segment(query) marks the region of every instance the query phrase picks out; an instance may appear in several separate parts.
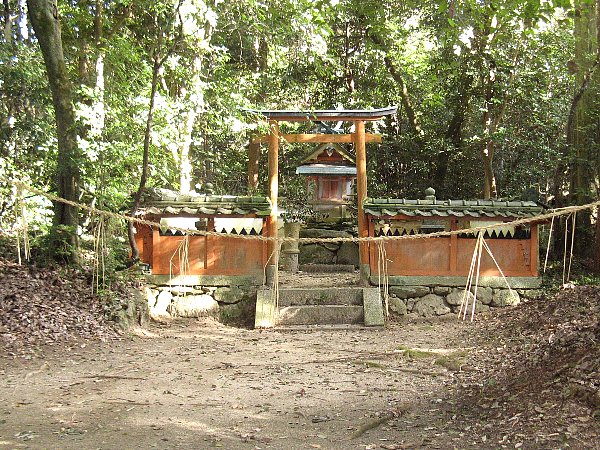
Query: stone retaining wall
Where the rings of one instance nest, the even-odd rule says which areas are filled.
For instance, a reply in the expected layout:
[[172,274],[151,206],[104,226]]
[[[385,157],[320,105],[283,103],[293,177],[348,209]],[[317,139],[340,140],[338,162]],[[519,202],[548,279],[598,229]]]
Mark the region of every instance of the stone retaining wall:
[[[458,313],[465,291],[464,287],[460,288],[448,286],[389,286],[389,308],[391,313],[398,316],[406,316],[410,318],[424,317],[428,318]],[[492,308],[510,306],[520,303],[521,299],[535,297],[540,293],[534,289],[518,289],[510,291],[506,288],[495,288],[478,286],[475,313],[488,312]],[[473,302],[474,286],[468,294],[470,314]]]
[[[299,264],[327,264],[350,265],[358,267],[359,259],[358,244],[354,242],[328,242],[322,243],[299,244]],[[320,229],[300,229],[300,237],[305,238],[352,238],[353,234],[343,231]]]
[[187,318],[212,317],[224,323],[242,325],[252,325],[254,320],[257,286],[205,286],[197,285],[191,286],[150,284],[144,287],[142,292],[148,303],[150,316],[155,319],[183,317]]

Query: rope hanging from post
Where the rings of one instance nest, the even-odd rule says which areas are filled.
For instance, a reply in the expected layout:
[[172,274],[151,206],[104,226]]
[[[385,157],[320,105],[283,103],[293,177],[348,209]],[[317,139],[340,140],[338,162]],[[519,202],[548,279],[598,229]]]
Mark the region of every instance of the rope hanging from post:
[[[98,216],[98,222],[93,232],[94,238],[94,269],[92,275],[92,293],[98,293],[100,285],[100,278],[102,279],[102,283],[104,288],[105,274],[105,264],[106,242],[105,236],[106,218],[102,216]],[[102,272],[102,276],[100,276],[100,272]]]
[[[22,258],[29,262],[30,258],[30,249],[28,223],[22,187],[17,185],[16,188],[16,197],[17,199],[15,207],[15,222],[20,224],[17,228],[17,248],[18,264],[22,265]],[[22,247],[21,244],[21,239],[22,241]]]
[[567,273],[567,278],[565,283],[564,284],[568,283],[570,279],[571,269],[573,258],[574,243],[575,239],[575,234],[576,222],[577,212],[575,211],[572,216],[572,225],[571,242],[569,260],[568,268]]
[[[480,263],[483,249],[485,249],[488,255],[489,255],[503,279],[509,291],[509,295],[514,296],[513,291],[505,275],[493,254],[489,246],[483,237],[483,233],[480,233],[478,236],[472,258],[466,285],[463,295],[459,312],[458,317],[460,320],[462,314],[462,319],[466,320],[467,309],[468,309],[470,293],[472,286],[473,277],[476,276],[475,287],[472,302],[471,323],[474,319],[474,315],[476,307],[478,285],[480,273]],[[475,271],[475,265],[477,265],[477,269]]]
[[378,281],[379,291],[382,292],[384,302],[386,318],[389,316],[389,286],[388,265],[388,261],[384,241],[382,240],[377,241],[378,255]]
[[[182,276],[188,275],[190,271],[189,258],[189,235],[184,235],[176,250],[172,255],[169,261],[169,281],[173,280],[173,268],[178,267],[178,274]],[[177,266],[172,262],[177,255],[178,262],[178,266]]]

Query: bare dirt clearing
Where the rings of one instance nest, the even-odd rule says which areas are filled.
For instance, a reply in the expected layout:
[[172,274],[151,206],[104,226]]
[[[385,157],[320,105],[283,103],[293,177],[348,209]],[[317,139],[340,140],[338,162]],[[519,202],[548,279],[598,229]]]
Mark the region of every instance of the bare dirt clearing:
[[[3,359],[0,392],[0,444],[10,448],[150,448],[337,448],[401,448],[407,445],[419,446],[440,433],[435,422],[422,429],[423,414],[437,416],[440,412],[440,394],[454,374],[422,354],[406,352],[406,348],[436,348],[439,353],[453,353],[462,326],[453,322],[434,325],[420,324],[382,329],[357,329],[283,332],[273,331],[263,332],[229,328],[207,321],[193,321],[154,328],[151,335],[130,340],[72,348],[29,361]],[[388,414],[393,419],[378,425],[377,417]]]
[[[0,448],[67,449],[162,448],[290,449],[517,448],[600,448],[600,288],[584,286],[561,291],[558,295],[533,301],[488,316],[478,315],[475,323],[460,322],[453,318],[442,321],[390,324],[384,328],[325,328],[259,331],[227,327],[208,319],[157,324],[122,339],[102,317],[98,300],[88,296],[85,281],[66,281],[53,272],[4,263],[0,291]],[[353,274],[336,281],[351,284]]]
[[[29,360],[1,358],[0,413],[0,446],[11,448],[136,448],[319,449],[482,448],[567,448],[596,448],[599,424],[584,407],[568,401],[548,412],[551,417],[526,424],[523,413],[484,404],[493,414],[479,416],[482,400],[472,401],[484,392],[480,370],[469,365],[478,359],[473,336],[479,334],[473,325],[452,321],[395,325],[382,329],[355,328],[302,331],[257,331],[229,328],[207,320],[159,325],[131,339],[113,342],[81,344],[46,352],[45,356]],[[586,426],[584,430],[573,429],[573,424]],[[540,398],[537,407],[542,408],[546,399]]]

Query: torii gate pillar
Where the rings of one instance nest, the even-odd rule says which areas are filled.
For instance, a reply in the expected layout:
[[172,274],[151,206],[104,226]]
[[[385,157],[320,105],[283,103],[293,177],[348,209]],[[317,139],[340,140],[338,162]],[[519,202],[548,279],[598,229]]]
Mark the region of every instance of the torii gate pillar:
[[[278,122],[270,119],[269,124],[270,131],[268,137],[268,174],[269,196],[271,204],[271,211],[267,221],[267,236],[271,238],[276,238],[278,231],[278,169],[279,147],[279,127]],[[277,270],[279,246],[277,240],[270,240],[268,243],[268,263],[266,269],[266,284],[271,285]]]
[[[355,129],[353,139],[355,144],[356,156],[357,179],[356,181],[357,191],[358,233],[359,237],[368,237],[368,223],[363,204],[367,196],[367,176],[366,153],[365,124],[363,120],[354,121]],[[359,242],[360,283],[366,286],[369,282],[370,271],[369,260],[369,247],[368,242]]]

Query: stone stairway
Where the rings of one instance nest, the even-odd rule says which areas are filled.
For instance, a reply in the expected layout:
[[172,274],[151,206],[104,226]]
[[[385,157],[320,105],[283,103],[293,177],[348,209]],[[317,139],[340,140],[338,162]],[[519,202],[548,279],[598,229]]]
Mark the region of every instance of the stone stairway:
[[378,288],[371,287],[367,288],[355,286],[332,287],[320,286],[305,286],[301,287],[279,287],[279,305],[275,307],[275,297],[272,289],[265,289],[258,291],[255,327],[269,327],[276,326],[280,327],[306,325],[346,325],[359,324],[367,326],[380,326],[384,325],[383,309]]

